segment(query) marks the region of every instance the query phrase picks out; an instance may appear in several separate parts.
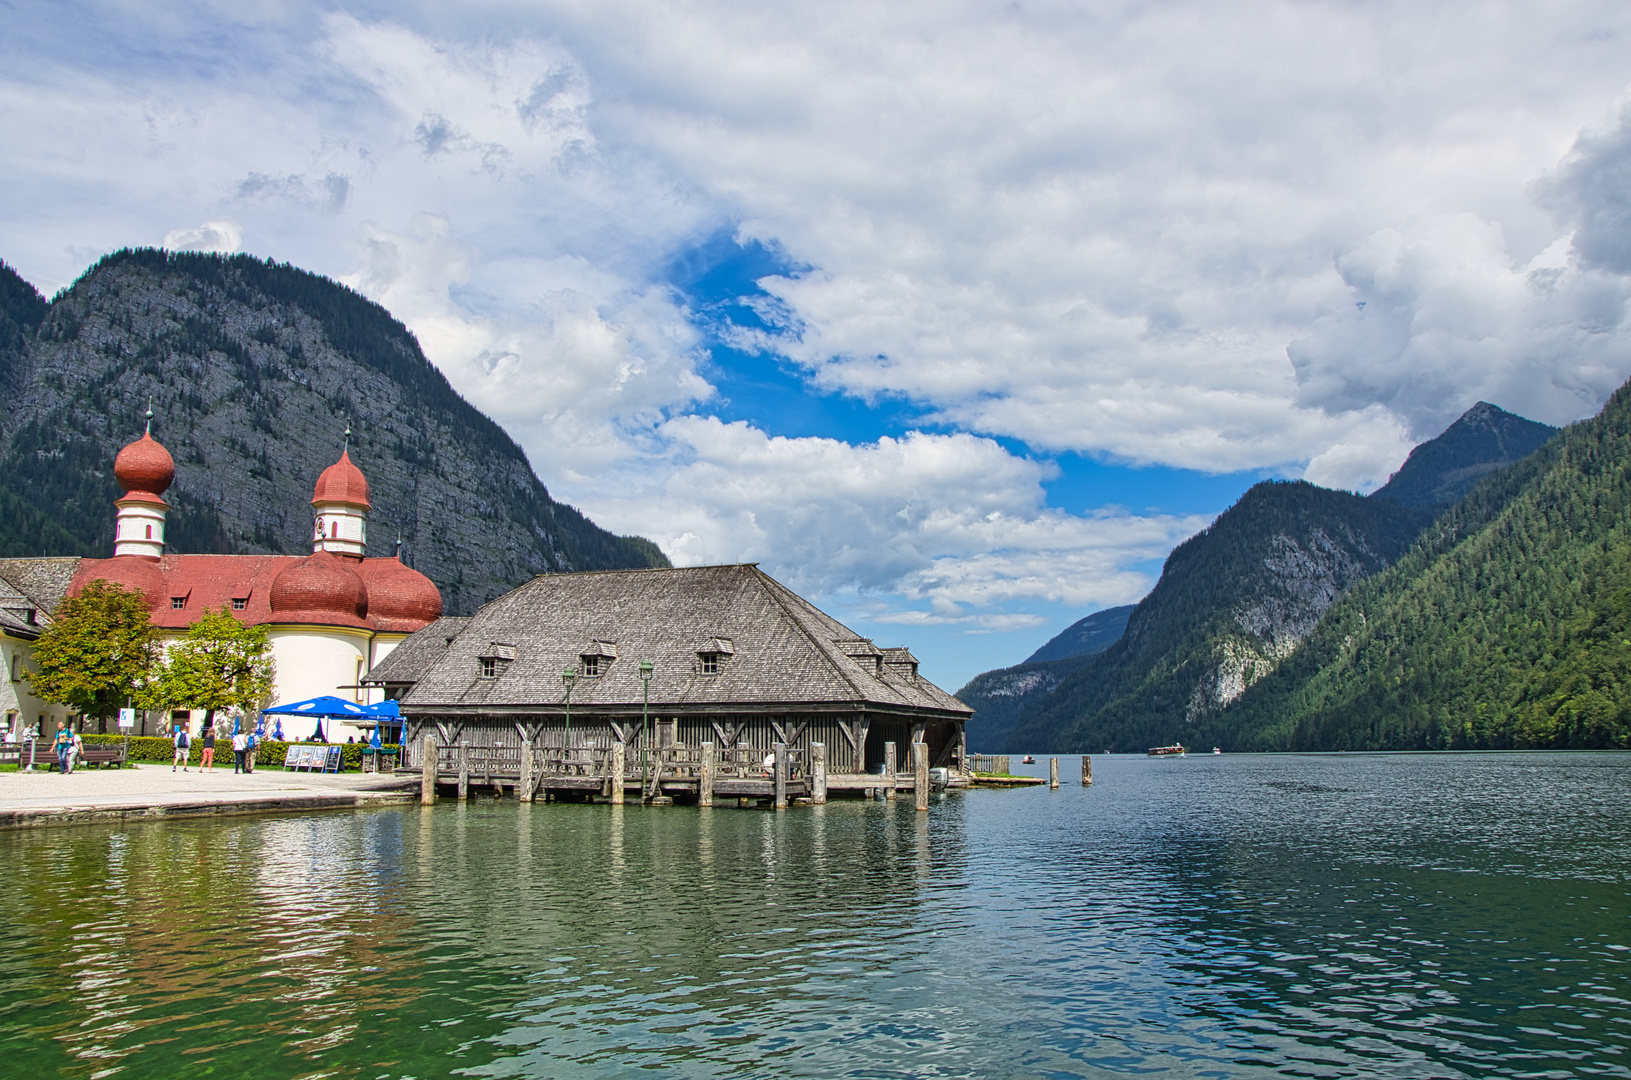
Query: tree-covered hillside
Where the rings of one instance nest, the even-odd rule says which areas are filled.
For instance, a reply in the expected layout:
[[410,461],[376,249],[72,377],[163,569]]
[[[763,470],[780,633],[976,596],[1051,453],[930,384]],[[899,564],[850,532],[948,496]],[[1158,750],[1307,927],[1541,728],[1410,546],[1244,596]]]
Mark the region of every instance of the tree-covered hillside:
[[1280,663],[1314,627],[1331,603],[1349,586],[1388,565],[1406,550],[1427,519],[1421,512],[1390,501],[1369,499],[1299,481],[1257,484],[1209,528],[1172,551],[1157,587],[1135,608],[1121,641],[1075,669],[1052,691],[1028,706],[1007,743],[1012,750],[1048,748],[1067,751],[1131,751],[1179,739],[1189,742],[1202,725]]
[[1622,386],[1596,418],[1574,426],[1512,469],[1489,478],[1430,528],[1404,559],[1344,597],[1294,657],[1215,722],[1216,735],[1243,749],[1597,748],[1631,746],[1631,389]]
[[320,471],[337,459],[346,422],[355,429],[349,452],[371,482],[370,555],[389,555],[401,539],[407,559],[438,583],[450,613],[465,612],[541,571],[667,565],[656,546],[639,537],[615,537],[549,496],[515,441],[454,391],[404,326],[378,305],[342,285],[299,269],[252,258],[140,249],[112,253],[48,304],[26,282],[0,263],[0,377],[8,390],[0,431],[0,556],[111,555],[116,485],[111,468],[116,451],[143,431],[143,414],[151,400],[155,434],[177,460],[166,542],[178,552],[295,553],[309,550],[311,490]]

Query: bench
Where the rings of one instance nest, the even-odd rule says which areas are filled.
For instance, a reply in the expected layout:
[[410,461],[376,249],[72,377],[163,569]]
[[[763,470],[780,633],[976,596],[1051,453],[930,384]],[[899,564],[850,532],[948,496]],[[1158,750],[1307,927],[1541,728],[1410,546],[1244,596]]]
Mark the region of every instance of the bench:
[[[83,752],[76,758],[75,767],[110,764],[121,768],[127,761],[124,743],[114,745],[100,744],[85,744]],[[0,764],[11,763],[26,769],[30,759],[30,742],[0,744]],[[57,768],[57,759],[53,742],[44,740],[33,742],[33,759],[36,770],[50,771]]]

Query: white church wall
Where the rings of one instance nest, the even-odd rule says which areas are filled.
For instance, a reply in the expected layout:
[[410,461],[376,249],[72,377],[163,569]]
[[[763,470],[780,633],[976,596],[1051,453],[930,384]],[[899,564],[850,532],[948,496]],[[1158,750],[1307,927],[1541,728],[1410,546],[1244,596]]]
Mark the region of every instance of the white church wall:
[[[355,686],[368,666],[372,632],[342,628],[306,626],[273,626],[268,630],[276,668],[273,698],[276,705],[324,695],[330,695],[361,704],[367,700]],[[331,742],[344,742],[347,736],[364,734],[363,730],[339,721],[324,721],[324,733]],[[284,734],[291,738],[304,739],[312,734],[316,723],[304,720],[284,721]]]

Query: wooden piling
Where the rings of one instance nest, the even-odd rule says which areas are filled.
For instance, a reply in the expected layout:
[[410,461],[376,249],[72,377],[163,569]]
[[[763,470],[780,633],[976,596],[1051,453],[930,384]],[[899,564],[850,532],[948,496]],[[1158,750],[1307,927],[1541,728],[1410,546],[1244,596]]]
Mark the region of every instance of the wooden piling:
[[897,784],[898,766],[896,750],[896,744],[892,742],[885,742],[884,747],[885,770],[886,784],[884,788],[886,800],[893,800],[897,798]]
[[714,744],[710,742],[703,742],[700,746],[699,791],[699,807],[713,807],[713,793],[716,762]]
[[820,742],[813,742],[810,746],[810,765],[811,803],[817,805],[821,805],[827,802],[826,746]]
[[930,775],[928,745],[922,742],[913,742],[911,747],[916,807],[918,811],[927,811],[929,806]]
[[611,777],[611,788],[610,797],[612,805],[622,805],[625,801],[624,783],[625,765],[625,744],[620,741],[615,741],[612,746]]
[[458,751],[457,799],[461,801],[467,800],[468,796],[469,770],[468,763],[468,754],[469,746],[468,742],[460,742]]
[[775,742],[773,746],[774,771],[773,790],[773,805],[776,810],[787,809],[787,747],[785,742]]
[[1093,782],[1091,767],[1091,756],[1083,754],[1082,759],[1082,778],[1081,780],[1082,786],[1091,786]]
[[1050,789],[1057,789],[1059,786],[1059,772],[1058,757],[1050,758],[1049,771],[1049,785]]
[[434,735],[428,735],[423,738],[421,789],[420,798],[422,805],[433,805],[436,801],[436,781],[438,761],[436,744]]
[[535,801],[533,778],[532,774],[533,766],[533,742],[529,739],[521,743],[517,794],[522,801],[531,802]]

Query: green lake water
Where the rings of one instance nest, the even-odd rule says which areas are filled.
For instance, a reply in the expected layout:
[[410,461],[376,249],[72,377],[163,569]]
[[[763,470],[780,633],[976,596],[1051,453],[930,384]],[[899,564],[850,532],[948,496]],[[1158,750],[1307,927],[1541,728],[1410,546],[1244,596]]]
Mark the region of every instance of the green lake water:
[[0,1077],[910,1077],[1233,1076],[1631,1077],[1631,754],[1097,757],[1094,787],[949,793],[922,815],[910,803],[844,802],[786,811],[552,805],[505,802],[0,835]]

